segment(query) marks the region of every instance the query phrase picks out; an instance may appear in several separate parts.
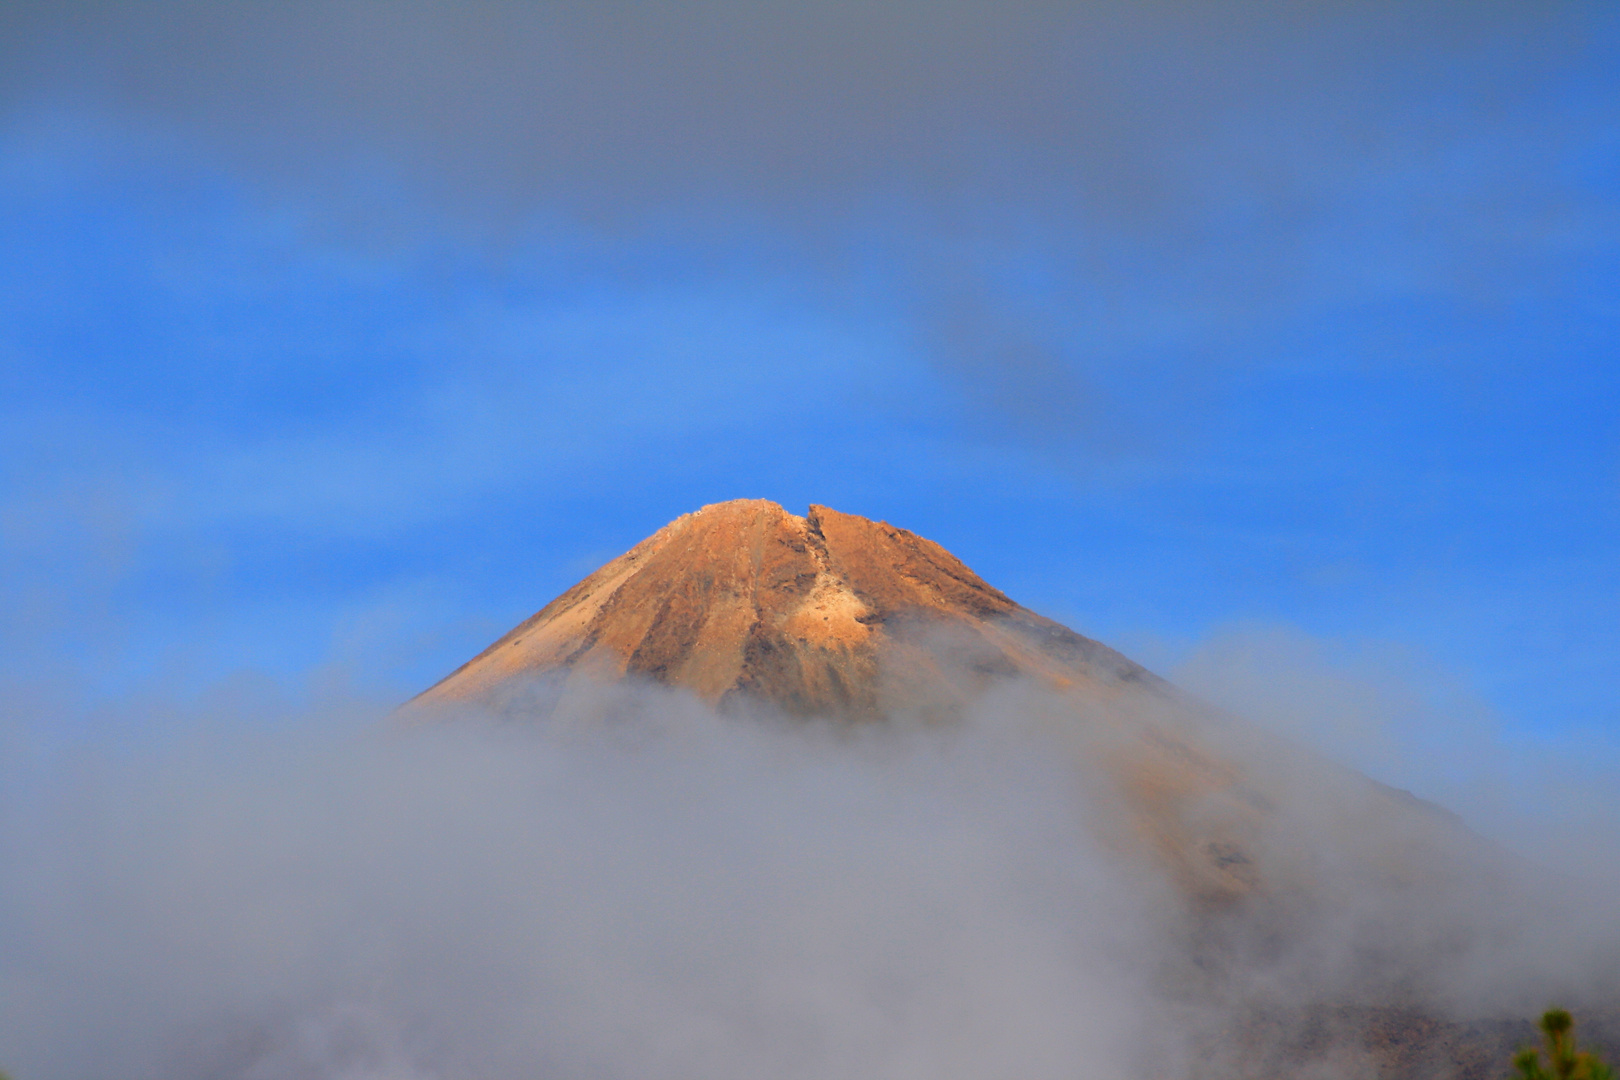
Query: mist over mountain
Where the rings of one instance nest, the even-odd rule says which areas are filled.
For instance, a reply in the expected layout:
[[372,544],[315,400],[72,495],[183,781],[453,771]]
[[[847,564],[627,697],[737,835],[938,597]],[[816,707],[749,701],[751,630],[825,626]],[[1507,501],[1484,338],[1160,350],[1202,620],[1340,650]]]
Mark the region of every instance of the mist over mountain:
[[191,730],[23,768],[19,743],[0,810],[0,922],[0,1046],[19,1077],[309,1078],[690,1077],[1277,1076],[1493,1077],[1546,1000],[1576,1003],[1591,1035],[1612,1031],[1616,942],[1608,899],[1507,854],[1442,809],[1381,785],[1191,698],[1113,651],[1018,606],[937,545],[895,527],[816,506],[805,517],[747,499],[688,514],[596,572],[399,712],[329,705],[268,728],[218,723],[236,705],[209,705]]

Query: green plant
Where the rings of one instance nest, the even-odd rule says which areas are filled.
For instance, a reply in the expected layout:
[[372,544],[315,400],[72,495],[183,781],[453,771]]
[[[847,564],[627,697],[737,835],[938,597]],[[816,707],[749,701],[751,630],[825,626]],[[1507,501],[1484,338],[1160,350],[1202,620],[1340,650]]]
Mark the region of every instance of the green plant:
[[[1567,1010],[1555,1008],[1544,1013],[1538,1026],[1544,1036],[1544,1047],[1525,1046],[1514,1056],[1513,1063],[1515,1080],[1615,1080],[1615,1071],[1594,1053],[1578,1051],[1575,1037],[1573,1018]],[[1548,1063],[1543,1065],[1543,1052]]]

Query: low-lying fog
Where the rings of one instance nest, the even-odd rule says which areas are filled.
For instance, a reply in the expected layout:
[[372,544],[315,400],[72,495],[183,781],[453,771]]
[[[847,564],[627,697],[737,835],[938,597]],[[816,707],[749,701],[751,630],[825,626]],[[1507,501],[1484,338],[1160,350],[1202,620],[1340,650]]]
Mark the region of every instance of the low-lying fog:
[[[1360,918],[1355,897],[1310,927],[1311,943],[1229,944],[1225,964],[1194,963],[1196,926],[1170,883],[1098,846],[1100,820],[1064,732],[1025,694],[999,695],[961,729],[845,729],[714,715],[679,693],[617,688],[583,701],[544,725],[407,724],[364,709],[321,709],[294,722],[225,724],[211,715],[91,752],[29,753],[23,725],[11,726],[0,811],[0,1061],[18,1079],[674,1077],[728,1078],[1191,1076],[1206,1073],[1210,1048],[1247,1005],[1348,995],[1346,962],[1329,940]],[[1528,1015],[1551,993],[1599,995],[1612,893],[1583,891],[1564,868],[1531,867],[1553,893],[1577,900],[1555,932],[1495,897],[1446,894],[1447,909],[1412,916],[1478,931],[1453,955],[1426,961],[1433,1007]]]

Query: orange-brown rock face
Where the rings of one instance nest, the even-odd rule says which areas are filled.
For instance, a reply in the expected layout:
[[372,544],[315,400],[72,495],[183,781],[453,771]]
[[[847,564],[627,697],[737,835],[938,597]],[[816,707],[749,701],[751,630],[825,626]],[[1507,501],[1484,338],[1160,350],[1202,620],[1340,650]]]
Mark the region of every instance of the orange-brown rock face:
[[890,525],[816,506],[800,518],[765,500],[736,500],[686,514],[566,592],[426,693],[422,702],[478,701],[515,677],[570,670],[598,678],[638,676],[685,688],[712,702],[752,697],[794,714],[863,719],[906,710],[927,712],[951,708],[973,689],[962,682],[1025,673],[1057,688],[1089,683],[1100,690],[1120,680],[1152,678],[1127,659],[1015,604],[938,545]]

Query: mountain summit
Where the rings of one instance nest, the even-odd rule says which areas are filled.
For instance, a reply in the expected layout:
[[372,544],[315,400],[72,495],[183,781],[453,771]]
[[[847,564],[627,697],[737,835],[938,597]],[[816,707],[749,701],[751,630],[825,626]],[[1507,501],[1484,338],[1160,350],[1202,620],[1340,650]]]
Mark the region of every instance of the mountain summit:
[[720,705],[751,699],[795,715],[819,715],[859,721],[908,711],[932,715],[958,707],[994,678],[1024,674],[1052,688],[1087,687],[1100,692],[1122,681],[1158,680],[1120,654],[1012,602],[939,545],[903,529],[816,505],[802,518],[767,500],[734,500],[685,514],[576,585],[421,696],[421,702],[488,701],[514,679],[574,670],[603,680],[638,676],[681,688]]

